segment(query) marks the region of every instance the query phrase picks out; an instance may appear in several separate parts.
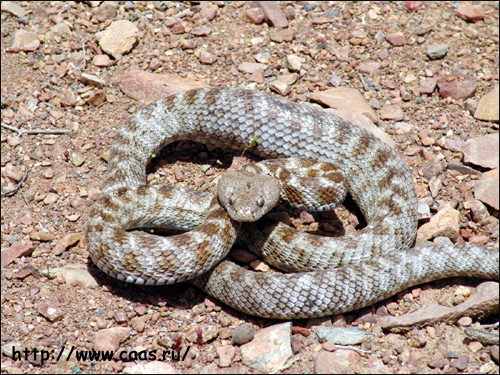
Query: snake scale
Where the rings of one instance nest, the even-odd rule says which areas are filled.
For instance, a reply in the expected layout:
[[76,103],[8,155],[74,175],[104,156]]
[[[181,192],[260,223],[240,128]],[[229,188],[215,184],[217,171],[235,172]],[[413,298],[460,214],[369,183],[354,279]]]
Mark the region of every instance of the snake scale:
[[[373,304],[411,286],[432,280],[455,276],[469,276],[493,279],[499,278],[498,248],[469,245],[443,245],[432,247],[412,248],[417,228],[416,208],[417,202],[413,180],[403,160],[384,143],[370,133],[336,116],[304,104],[295,103],[260,92],[233,88],[203,88],[180,93],[161,100],[140,110],[123,126],[117,130],[110,154],[108,175],[101,193],[89,213],[86,235],[90,257],[101,270],[115,278],[136,284],[161,285],[189,280],[220,301],[248,314],[281,319],[313,317],[346,312]],[[329,238],[300,233],[282,223],[270,225],[260,223],[242,224],[231,219],[216,197],[177,188],[146,184],[146,166],[162,147],[176,140],[187,139],[218,147],[244,150],[255,135],[258,140],[250,151],[265,159],[296,157],[333,163],[343,177],[346,187],[366,219],[368,226],[358,233],[340,238]],[[283,274],[253,272],[224,259],[243,226],[244,237],[280,268],[294,272]],[[183,234],[167,237],[126,230],[135,227],[161,225],[172,222],[179,227],[196,228]]]

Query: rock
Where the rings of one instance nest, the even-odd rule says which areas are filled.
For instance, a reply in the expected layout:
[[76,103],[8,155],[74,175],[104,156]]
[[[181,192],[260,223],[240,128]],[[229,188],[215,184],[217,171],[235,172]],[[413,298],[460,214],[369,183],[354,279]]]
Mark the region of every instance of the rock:
[[212,29],[206,25],[203,25],[192,30],[191,33],[192,35],[199,36],[208,36],[212,31]]
[[479,31],[475,28],[471,26],[469,26],[465,28],[464,31],[463,31],[466,36],[471,39],[476,39],[479,35]]
[[149,104],[163,98],[177,93],[182,91],[186,91],[194,88],[209,87],[205,83],[189,78],[183,78],[173,74],[158,74],[140,71],[131,71],[122,75],[120,81],[120,88],[125,94],[134,99]]
[[421,7],[423,2],[421,1],[405,1],[405,5],[409,11],[417,12],[419,11]]
[[436,351],[428,363],[427,362],[428,367],[432,368],[436,368],[441,369],[447,364],[443,355],[440,351]]
[[269,61],[270,57],[271,56],[269,52],[265,52],[260,52],[259,53],[255,55],[255,60],[260,63],[265,64]]
[[27,31],[20,29],[15,32],[12,37],[10,47],[6,50],[7,52],[30,51],[34,51],[38,49],[40,45],[40,42],[36,33],[34,32]]
[[472,322],[472,318],[471,318],[467,316],[461,318],[457,321],[457,325],[462,327],[466,327],[470,326]]
[[175,367],[168,363],[163,361],[147,361],[149,362],[130,363],[126,363],[122,373],[126,374],[178,374],[180,373]]
[[491,347],[490,351],[492,359],[498,364],[499,362],[499,346],[497,345],[495,345]]
[[1,252],[1,267],[2,269],[12,262],[16,258],[24,256],[28,256],[32,254],[34,250],[33,244],[29,241],[24,242],[16,241],[12,245]]
[[199,59],[202,63],[210,65],[217,61],[217,56],[214,54],[208,49],[203,49],[205,50],[200,51],[199,55]]
[[401,332],[401,330],[410,330],[416,326],[420,327],[434,325],[443,321],[454,322],[464,316],[475,316],[478,310],[485,314],[498,312],[499,294],[498,282],[488,281],[480,284],[475,291],[466,301],[458,305],[450,307],[441,306],[437,304],[427,305],[414,312],[399,316],[394,316],[388,315],[380,316],[380,326],[385,330],[390,330],[396,332]]
[[197,45],[195,40],[190,39],[184,39],[180,41],[180,47],[184,50],[189,49],[187,50],[195,49]]
[[216,18],[218,9],[218,7],[215,3],[203,1],[200,5],[200,15],[202,19],[206,19],[207,21],[211,21]]
[[405,38],[403,33],[401,32],[397,32],[395,33],[387,34],[386,39],[391,45],[396,46],[403,46],[405,43]]
[[98,88],[104,88],[106,84],[105,80],[95,75],[93,75],[86,73],[82,73],[79,78],[81,82],[85,83],[86,84],[91,85]]
[[475,223],[485,223],[490,217],[490,215],[487,208],[482,202],[477,199],[473,199],[470,203],[469,207],[472,214],[472,217]]
[[295,31],[291,29],[284,29],[275,32],[271,32],[269,36],[270,40],[274,42],[281,43],[287,41],[285,42],[290,42],[294,40],[295,36]]
[[342,374],[357,373],[354,369],[361,360],[361,356],[354,350],[348,350],[340,349],[334,352],[322,351],[317,355],[314,365],[314,374]]
[[270,84],[270,89],[284,96],[288,95],[291,91],[293,83],[295,83],[298,78],[297,74],[294,73],[282,76],[279,77]]
[[104,350],[102,351],[111,350],[116,351],[119,347],[120,343],[124,341],[129,337],[131,332],[130,328],[122,327],[112,327],[112,328],[100,330],[94,336],[93,342],[93,346],[94,350]]
[[400,121],[404,119],[404,115],[403,111],[401,107],[396,105],[384,105],[380,110],[380,119],[385,120],[389,120]]
[[252,8],[246,10],[245,13],[246,18],[252,23],[255,24],[260,24],[264,21],[265,17],[265,16],[264,12],[262,8]]
[[470,139],[466,141],[462,149],[464,156],[464,163],[471,163],[486,168],[498,168],[499,164],[499,132],[490,134]]
[[260,84],[264,82],[265,80],[265,73],[263,69],[259,69],[255,71],[248,77],[248,80],[251,82],[255,82]]
[[244,73],[253,73],[258,70],[263,70],[263,71],[269,67],[265,64],[249,62],[242,62],[242,63],[238,65],[238,70],[239,70]]
[[117,58],[129,52],[137,42],[139,31],[135,24],[126,20],[120,20],[112,22],[104,31],[95,34],[97,39],[99,40],[99,44],[102,50],[114,57]]
[[146,322],[146,318],[142,316],[140,317],[135,317],[131,319],[130,324],[131,328],[138,332],[138,333],[142,333],[144,331]]
[[292,55],[287,55],[285,61],[285,66],[292,72],[296,72],[300,71],[302,64],[305,60],[305,59],[296,55],[290,54]]
[[371,336],[371,334],[360,330],[356,328],[332,327],[322,327],[317,330],[316,334],[316,338],[321,342],[331,342],[335,344],[344,345],[354,345],[359,344],[369,337]]
[[375,76],[377,74],[381,64],[379,62],[373,61],[365,61],[363,62],[362,62],[356,66],[356,70],[366,74],[371,77]]
[[60,95],[60,102],[63,106],[67,106],[72,107],[76,105],[77,101],[77,97],[75,92],[71,89],[63,89]]
[[21,18],[19,17],[24,17],[27,13],[24,9],[17,4],[13,2],[7,1],[2,1],[1,4],[1,12],[4,13],[8,13],[16,17]]
[[437,85],[438,79],[436,78],[428,78],[423,81],[420,86],[420,93],[423,94],[427,94],[429,95],[433,93]]
[[421,239],[429,239],[441,236],[443,236],[455,241],[459,238],[459,212],[451,207],[445,207],[430,219],[429,223],[424,224],[417,230],[417,236]]
[[464,371],[468,366],[470,360],[469,356],[465,355],[463,355],[458,358],[450,362],[450,365],[460,371]]
[[66,249],[78,243],[82,237],[82,233],[68,233],[60,240],[58,242],[52,251],[53,254],[57,256],[61,255]]
[[456,11],[456,14],[461,18],[467,21],[474,22],[484,19],[485,15],[484,9],[483,9],[481,5],[463,4],[461,4]]
[[460,73],[452,73],[452,74],[442,77],[438,82],[439,93],[443,98],[450,97],[454,99],[466,99],[473,96],[475,94],[477,86],[477,81],[471,76]]
[[500,105],[499,98],[499,86],[497,85],[494,89],[485,95],[480,99],[476,110],[473,116],[477,119],[485,121],[499,122],[499,109]]
[[19,182],[24,178],[25,174],[26,173],[21,170],[21,168],[15,166],[9,163],[2,170],[2,175],[9,178],[15,182]]
[[81,153],[77,151],[73,151],[70,155],[70,160],[74,166],[79,167],[85,162],[85,158]]
[[362,113],[374,122],[378,121],[377,115],[366,101],[363,96],[358,90],[344,87],[340,87],[336,88],[333,88],[323,91],[311,93],[310,98],[311,100],[332,108],[354,111]]
[[499,170],[498,168],[485,173],[481,177],[476,183],[474,190],[474,194],[475,198],[487,204],[497,210],[500,210],[499,203]]
[[93,12],[96,19],[100,22],[104,22],[107,20],[111,20],[116,17],[117,9],[112,3],[104,2],[97,8],[95,8]]
[[264,13],[266,21],[272,26],[276,28],[284,28],[288,27],[288,21],[286,17],[281,10],[276,4],[275,2],[267,1],[256,1],[252,3],[254,4],[262,9]]
[[242,363],[247,366],[258,371],[266,373],[272,373],[284,370],[291,364],[289,361],[292,357],[291,340],[291,322],[279,324],[268,327],[257,332],[253,341],[242,346],[241,347]]
[[450,47],[446,44],[433,44],[427,48],[427,56],[432,60],[441,59],[445,57]]
[[40,273],[44,276],[53,278],[60,274],[64,277],[67,285],[72,285],[77,284],[83,288],[87,288],[94,287],[99,285],[93,276],[90,274],[87,266],[82,264],[75,264],[73,265],[67,265],[63,267],[53,268],[47,270],[43,269],[40,270]]
[[240,345],[245,344],[251,341],[254,337],[254,330],[253,328],[250,324],[246,323],[240,325],[234,329],[232,337],[232,344],[235,345]]
[[219,367],[223,368],[225,367],[229,367],[234,356],[236,351],[234,347],[229,345],[225,345],[227,346],[218,346],[216,349],[217,353],[219,357]]
[[64,315],[64,313],[61,309],[56,306],[51,305],[48,303],[44,302],[39,305],[38,310],[41,315],[51,322],[54,322],[61,319]]
[[369,131],[375,135],[382,140],[392,148],[394,149],[396,148],[396,144],[389,135],[375,125],[368,117],[363,114],[359,112],[342,109],[326,109],[325,111],[329,112],[342,118]]
[[54,234],[42,231],[35,231],[30,233],[30,239],[36,241],[46,242],[54,240],[56,237]]

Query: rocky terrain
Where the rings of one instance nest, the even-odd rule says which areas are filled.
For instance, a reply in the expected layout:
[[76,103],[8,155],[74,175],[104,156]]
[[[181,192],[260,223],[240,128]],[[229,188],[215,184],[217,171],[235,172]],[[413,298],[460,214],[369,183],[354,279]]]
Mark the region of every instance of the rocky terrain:
[[[2,130],[1,137],[2,239],[1,328],[3,373],[289,373],[498,373],[499,347],[467,336],[465,330],[498,321],[498,282],[457,277],[414,287],[371,307],[338,316],[282,322],[248,316],[230,308],[186,284],[152,289],[125,284],[104,275],[89,259],[83,234],[88,211],[100,190],[106,174],[109,149],[117,128],[140,108],[164,96],[195,87],[230,86],[266,91],[276,96],[320,106],[374,132],[402,156],[412,170],[419,200],[419,227],[417,245],[429,242],[471,243],[498,247],[499,227],[499,98],[499,19],[497,2],[160,2],[2,2]],[[169,146],[149,169],[148,182],[214,191],[218,176],[240,153],[210,149],[200,143],[178,142]],[[350,202],[336,211],[338,218],[290,212],[291,225],[308,232],[335,235],[357,231],[364,222]],[[252,268],[263,272],[270,268],[239,247],[231,256]],[[107,359],[92,357],[101,351],[113,351]]]

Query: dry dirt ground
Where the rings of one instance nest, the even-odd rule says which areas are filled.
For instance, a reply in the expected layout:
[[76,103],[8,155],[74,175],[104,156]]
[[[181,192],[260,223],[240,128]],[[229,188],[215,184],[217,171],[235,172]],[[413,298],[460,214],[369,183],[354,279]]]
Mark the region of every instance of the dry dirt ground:
[[[498,7],[492,2],[480,3],[485,12],[485,19],[471,24],[456,16],[457,2],[422,3],[418,12],[409,11],[403,2],[279,2],[295,34],[292,41],[272,42],[269,35],[277,30],[266,23],[255,25],[245,18],[246,2],[217,2],[216,16],[211,20],[202,19],[198,2],[118,2],[116,15],[96,11],[100,2],[18,2],[29,13],[22,19],[2,11],[1,68],[2,90],[2,122],[23,129],[69,129],[69,134],[17,134],[2,127],[2,192],[13,188],[18,183],[7,175],[27,176],[17,194],[2,197],[2,250],[16,246],[29,250],[3,269],[1,302],[2,372],[56,373],[61,372],[88,373],[121,372],[131,362],[118,360],[106,361],[49,360],[43,364],[30,353],[29,359],[14,360],[8,353],[14,344],[19,350],[38,348],[58,352],[64,347],[80,350],[96,349],[97,333],[109,327],[129,327],[131,333],[118,345],[122,349],[164,349],[179,337],[181,346],[191,345],[193,351],[187,361],[169,363],[181,372],[256,372],[243,364],[241,352],[238,346],[228,368],[219,367],[218,346],[230,344],[232,329],[243,322],[251,323],[256,331],[278,322],[242,315],[189,286],[148,289],[122,283],[104,275],[91,263],[82,234],[89,209],[100,189],[107,170],[106,157],[116,129],[142,105],[123,94],[119,87],[121,74],[133,70],[175,74],[218,86],[251,87],[269,92],[270,81],[288,72],[283,61],[292,53],[305,59],[287,98],[307,102],[310,93],[333,87],[337,76],[343,86],[357,88],[378,114],[384,104],[401,106],[409,131],[396,131],[393,120],[379,121],[378,126],[388,132],[413,173],[419,198],[429,197],[429,186],[422,169],[443,160],[462,165],[462,153],[441,147],[438,140],[451,134],[465,140],[498,131],[498,124],[475,120],[469,108],[498,83]],[[461,372],[450,364],[456,357],[469,357],[463,372],[499,372],[491,357],[489,346],[471,348],[459,325],[442,323],[400,334],[382,332],[377,325],[377,314],[386,307],[393,315],[415,310],[422,304],[418,293],[428,291],[441,303],[450,306],[460,285],[475,287],[482,281],[462,278],[440,281],[404,292],[371,307],[333,318],[334,325],[357,326],[376,333],[376,339],[357,347],[372,352],[350,368],[358,372]],[[211,188],[210,182],[231,163],[232,153],[206,149],[203,145],[181,142],[170,147],[151,172],[161,183],[190,185],[207,190]],[[460,242],[479,240],[488,245],[498,246],[498,219],[478,226],[464,202],[471,200],[475,176],[445,169],[437,174],[443,185],[435,199],[426,199],[433,215],[446,203],[460,210]],[[139,28],[138,44],[108,67],[96,67],[92,58],[101,52],[94,34],[118,19],[128,19]],[[457,71],[471,74],[477,81],[477,91],[467,106],[463,100],[442,99],[437,91],[427,96],[419,92],[421,77],[440,77]],[[284,372],[313,373],[317,353],[324,348],[313,335],[295,334],[295,362]],[[33,52],[7,52],[12,34],[19,29],[34,31],[42,44]],[[264,83],[251,83],[249,75],[236,69],[241,62],[255,62],[254,55],[269,52]],[[83,278],[69,283],[63,276],[49,277],[51,269],[83,264],[98,281],[95,285]],[[106,101],[96,106],[86,100],[99,90],[78,80],[79,73],[96,74],[105,80]],[[376,74],[368,78],[375,90],[363,84],[357,65],[368,59],[382,63]],[[429,60],[425,51],[432,43],[448,43],[448,53],[443,59]],[[294,321],[292,326],[314,331],[318,326],[331,324],[332,318]],[[64,236],[75,233],[80,241],[61,252],[56,246]],[[196,345],[196,329],[217,332],[211,341]],[[402,31],[406,44],[393,47],[383,36]],[[427,366],[439,348],[445,361],[440,369]],[[190,31],[205,24],[213,30],[207,35],[193,36]],[[205,49],[216,59],[207,64],[200,61],[200,52]],[[197,43],[194,49],[182,49],[179,42],[190,38]],[[76,95],[76,103],[64,106],[68,89]],[[429,31],[419,35],[414,32],[421,25],[433,25]],[[68,24],[70,33],[55,32],[60,23]],[[174,26],[182,22],[184,31],[174,34]],[[491,216],[499,214],[488,206]],[[210,163],[208,171],[201,168]]]

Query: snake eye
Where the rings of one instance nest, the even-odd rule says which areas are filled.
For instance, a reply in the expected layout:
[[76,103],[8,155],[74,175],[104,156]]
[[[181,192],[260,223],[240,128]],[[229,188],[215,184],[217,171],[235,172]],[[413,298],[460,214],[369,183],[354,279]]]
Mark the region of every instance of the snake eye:
[[233,195],[231,195],[228,200],[230,205],[233,205],[235,203],[235,199]]
[[257,204],[259,207],[263,207],[265,202],[265,201],[263,197],[259,197],[257,200]]

